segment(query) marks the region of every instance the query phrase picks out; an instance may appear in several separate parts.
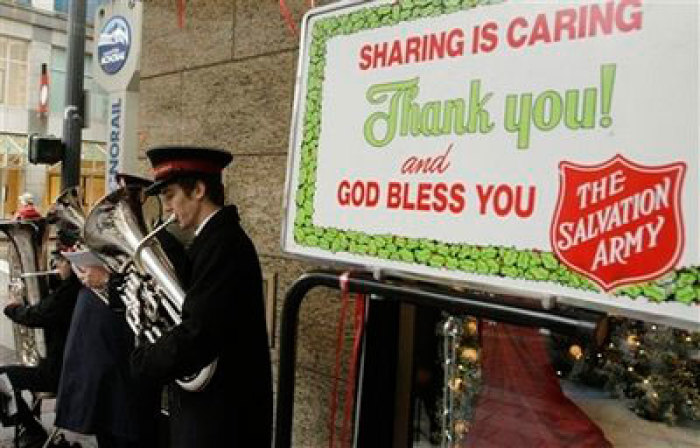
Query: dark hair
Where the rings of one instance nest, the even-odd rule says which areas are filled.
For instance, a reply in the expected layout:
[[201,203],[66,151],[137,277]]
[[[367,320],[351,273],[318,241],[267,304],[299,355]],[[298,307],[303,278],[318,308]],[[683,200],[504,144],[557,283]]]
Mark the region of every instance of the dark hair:
[[192,193],[196,185],[197,181],[202,181],[205,187],[205,195],[214,205],[222,207],[224,206],[225,198],[224,189],[220,175],[208,175],[188,174],[177,178],[173,182],[181,187],[188,196]]
[[80,237],[80,229],[68,222],[63,220],[58,221],[57,229],[58,229],[56,234],[58,242],[64,247],[71,247],[75,245],[78,241]]

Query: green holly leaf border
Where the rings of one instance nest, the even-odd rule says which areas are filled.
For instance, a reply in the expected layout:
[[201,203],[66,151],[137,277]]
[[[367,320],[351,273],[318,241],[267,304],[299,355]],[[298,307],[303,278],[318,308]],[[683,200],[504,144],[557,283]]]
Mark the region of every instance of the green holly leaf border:
[[[326,44],[333,38],[375,28],[390,26],[423,18],[450,14],[479,7],[501,3],[505,0],[404,0],[397,3],[365,7],[345,14],[319,19],[313,25],[308,55],[310,59],[307,75],[306,97],[301,148],[301,161],[295,195],[296,215],[294,226],[294,241],[301,246],[317,248],[334,253],[341,252],[468,273],[552,283],[584,291],[601,292],[600,288],[592,281],[566,267],[550,252],[534,250],[520,250],[510,247],[444,243],[437,240],[408,238],[388,234],[372,235],[363,232],[316,226],[313,223],[318,147],[321,125],[322,86],[325,78]],[[688,267],[678,269],[654,281],[618,288],[612,294],[633,299],[642,296],[653,302],[678,302],[690,305],[700,303],[700,267]]]

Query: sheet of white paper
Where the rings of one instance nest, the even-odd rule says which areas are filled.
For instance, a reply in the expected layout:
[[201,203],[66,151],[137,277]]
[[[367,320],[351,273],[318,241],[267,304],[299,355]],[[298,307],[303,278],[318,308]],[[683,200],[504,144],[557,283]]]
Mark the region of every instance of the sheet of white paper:
[[62,255],[71,262],[74,267],[79,267],[100,266],[104,266],[104,264],[99,257],[90,251],[78,251],[76,252],[61,252]]

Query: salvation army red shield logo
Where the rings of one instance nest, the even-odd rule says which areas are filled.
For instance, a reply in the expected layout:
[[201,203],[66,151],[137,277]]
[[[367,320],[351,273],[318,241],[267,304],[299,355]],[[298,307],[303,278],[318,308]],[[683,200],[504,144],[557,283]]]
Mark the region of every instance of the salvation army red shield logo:
[[561,162],[559,168],[560,183],[558,200],[550,228],[550,241],[554,252],[562,263],[594,281],[606,291],[619,286],[658,278],[676,265],[683,251],[685,239],[681,207],[681,194],[686,164],[681,162],[658,166],[640,165],[617,155],[610,160],[598,165],[588,166],[566,161]]

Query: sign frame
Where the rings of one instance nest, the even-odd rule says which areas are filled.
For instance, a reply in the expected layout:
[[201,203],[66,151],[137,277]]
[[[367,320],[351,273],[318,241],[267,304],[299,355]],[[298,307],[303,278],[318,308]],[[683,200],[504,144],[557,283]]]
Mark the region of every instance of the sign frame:
[[[573,272],[571,280],[579,291],[563,291],[559,288],[533,287],[532,279],[537,283],[538,278],[510,281],[500,286],[488,272],[468,272],[468,279],[448,275],[414,272],[401,268],[399,259],[387,259],[387,263],[380,263],[374,258],[348,256],[341,259],[329,255],[339,248],[328,247],[318,251],[299,251],[294,248],[294,220],[298,218],[299,186],[297,182],[299,152],[304,139],[303,132],[299,132],[306,117],[306,98],[309,81],[306,71],[308,55],[313,51],[313,34],[309,27],[312,18],[363,5],[376,8],[392,8],[393,4],[389,2],[367,2],[355,0],[335,3],[309,11],[303,18],[290,134],[283,213],[281,244],[283,252],[297,258],[339,266],[354,266],[410,278],[418,278],[438,283],[456,285],[490,293],[512,295],[549,302],[553,299],[566,304],[645,320],[649,320],[695,331],[700,331],[700,307],[697,302],[689,304],[666,301],[667,296],[659,297],[667,287],[669,281],[662,278],[642,291],[640,286],[633,285],[628,288],[618,288],[614,294],[603,293],[591,280]],[[549,255],[532,252],[532,259],[541,265],[552,263]],[[659,307],[659,302],[663,302],[663,311]],[[561,263],[555,257],[554,262]],[[447,250],[454,250],[448,245]],[[307,173],[303,175],[316,175]]]

